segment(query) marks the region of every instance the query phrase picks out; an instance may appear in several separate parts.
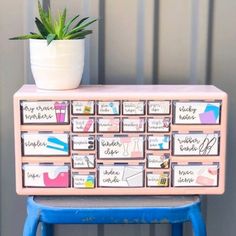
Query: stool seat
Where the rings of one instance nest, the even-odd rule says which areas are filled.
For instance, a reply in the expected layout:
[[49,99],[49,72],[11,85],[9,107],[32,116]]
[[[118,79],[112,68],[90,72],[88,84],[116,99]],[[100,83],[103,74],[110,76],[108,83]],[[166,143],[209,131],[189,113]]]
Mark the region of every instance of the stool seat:
[[40,196],[36,197],[28,197],[27,204],[27,212],[28,214],[25,223],[23,236],[36,236],[37,226],[40,221],[42,224],[42,235],[52,235],[51,226],[54,224],[145,224],[168,223],[172,224],[172,236],[182,236],[182,226],[184,222],[190,221],[192,222],[193,230],[195,236],[206,236],[206,231],[205,224],[203,220],[200,208],[201,200],[199,196],[77,196],[68,196],[64,197],[60,196]]

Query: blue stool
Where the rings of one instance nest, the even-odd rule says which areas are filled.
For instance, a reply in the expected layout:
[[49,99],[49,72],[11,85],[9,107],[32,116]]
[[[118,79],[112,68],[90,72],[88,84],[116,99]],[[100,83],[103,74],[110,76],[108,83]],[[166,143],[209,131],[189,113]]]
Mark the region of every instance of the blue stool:
[[36,236],[36,233],[39,222],[41,222],[42,226],[41,232],[43,236],[53,236],[53,224],[145,224],[168,223],[172,224],[172,236],[183,236],[183,223],[189,221],[192,223],[194,236],[206,236],[206,229],[201,212],[200,205],[201,200],[199,196],[98,196],[58,197],[52,196],[54,197],[29,197],[27,201],[27,212],[28,214],[25,223],[23,236]]

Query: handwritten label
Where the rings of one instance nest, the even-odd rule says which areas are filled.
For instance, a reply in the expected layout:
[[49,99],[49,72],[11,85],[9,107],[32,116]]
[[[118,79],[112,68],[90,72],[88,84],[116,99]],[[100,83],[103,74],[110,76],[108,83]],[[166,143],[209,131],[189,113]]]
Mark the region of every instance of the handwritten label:
[[93,115],[94,113],[94,101],[73,101],[72,104],[72,113],[76,115],[78,114],[79,115]]
[[68,124],[69,120],[68,115],[68,101],[22,101],[21,103],[22,123],[25,124]]
[[86,155],[87,154],[81,155],[73,154],[72,158],[73,160],[73,167],[76,168],[94,168],[95,166],[95,155],[90,154]]
[[105,166],[99,166],[99,173],[98,171],[99,177],[99,181],[98,185],[101,187],[143,187],[144,181],[144,170],[143,166],[130,166],[126,165],[108,166],[103,165]]
[[120,159],[139,158],[144,158],[144,141],[143,137],[100,137],[99,140],[99,158],[104,159]]
[[161,115],[170,114],[170,101],[148,101],[148,114],[153,115],[151,114],[156,115]]
[[218,165],[187,165],[174,165],[173,168],[173,180],[174,178],[173,184],[175,187],[196,186],[217,186],[218,184]]
[[23,150],[23,155],[26,156],[52,156],[50,155],[57,156],[65,156],[69,155],[69,135],[65,133],[34,133],[22,133]]
[[170,137],[168,135],[164,135],[162,136],[148,136],[148,149],[151,150],[168,150],[169,148],[169,143]]
[[95,140],[94,136],[73,136],[73,149],[76,150],[94,150],[95,148]]
[[174,104],[175,110],[175,116],[174,123],[177,124],[219,124],[220,120],[220,111],[221,103],[217,102],[177,102]]
[[174,134],[173,137],[173,155],[192,156],[192,155],[197,156],[201,156],[218,155],[219,153],[219,135],[218,133],[198,134],[190,133],[192,134]]
[[145,113],[145,105],[144,101],[123,101],[123,114],[126,115],[144,115]]
[[148,121],[148,132],[169,132],[170,128],[170,118],[168,117],[164,117],[166,118],[149,118]]
[[147,164],[148,168],[160,168],[165,169],[169,168],[169,156],[168,154],[160,155],[152,155],[148,154],[147,157]]
[[120,113],[120,108],[119,108],[120,106],[119,101],[99,101],[98,104],[98,114],[101,115],[119,115]]
[[145,119],[143,118],[134,119],[132,118],[124,118],[123,121],[123,132],[144,132],[145,126]]
[[162,173],[158,174],[154,173],[147,173],[147,186],[150,187],[168,187],[169,185],[169,174],[167,173]]
[[24,174],[24,186],[27,187],[68,187],[69,185],[69,167],[67,166],[51,166],[33,165],[29,165],[27,164],[23,166]]
[[98,132],[111,133],[120,132],[120,119],[118,118],[112,118],[108,119],[104,118],[99,118],[98,121]]
[[72,121],[72,130],[73,132],[77,132],[90,133],[95,131],[95,123],[94,118],[74,118]]
[[87,174],[89,175],[83,174],[73,174],[73,187],[76,188],[94,188],[95,186],[95,178],[94,174]]

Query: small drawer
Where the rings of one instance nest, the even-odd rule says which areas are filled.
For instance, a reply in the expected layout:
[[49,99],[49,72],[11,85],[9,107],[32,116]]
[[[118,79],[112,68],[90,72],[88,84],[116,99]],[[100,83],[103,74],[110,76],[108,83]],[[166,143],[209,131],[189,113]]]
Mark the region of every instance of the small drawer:
[[97,120],[97,131],[103,133],[119,133],[120,131],[120,118],[105,118],[99,117]]
[[69,187],[69,178],[70,180],[69,173],[69,168],[68,166],[58,165],[35,165],[25,164],[24,166],[23,164],[24,182],[24,187],[39,187],[54,188],[52,187],[59,188],[63,188]]
[[95,174],[93,173],[87,174],[73,173],[72,176],[72,184],[73,188],[92,189],[95,188]]
[[150,150],[169,150],[170,148],[170,136],[168,135],[161,135],[159,136],[148,136],[147,139],[147,149]]
[[68,156],[70,151],[69,144],[69,134],[67,133],[53,133],[49,132],[35,133],[31,133],[23,132],[22,135],[22,155],[25,156]]
[[153,118],[148,118],[148,122],[146,123],[148,123],[147,128],[148,132],[159,132],[157,133],[169,132],[170,130],[170,123],[171,121],[169,117],[157,117]]
[[98,101],[97,107],[98,107],[97,111],[98,115],[120,115],[120,101]]
[[76,132],[79,133],[94,133],[95,131],[95,119],[93,118],[73,118],[72,121],[72,131],[76,133]]
[[153,173],[147,173],[147,187],[168,187],[169,185],[169,173],[167,172],[157,173],[151,172]]
[[145,115],[145,101],[123,101],[123,107],[122,105],[123,115]]
[[69,124],[69,102],[67,101],[21,101],[21,123],[25,125],[31,124],[34,125],[41,125],[39,124],[46,125],[52,125],[56,124],[63,125]]
[[172,167],[172,185],[175,187],[214,187],[218,186],[219,164],[220,163],[214,164],[198,164],[194,163],[194,164],[189,163],[188,165],[178,164],[173,164]]
[[98,186],[101,187],[125,187],[129,188],[136,187],[143,187],[144,185],[144,166],[142,165],[124,165],[116,164],[118,165],[113,164],[115,165],[100,165],[98,168]]
[[143,117],[139,118],[123,118],[122,126],[122,130],[123,132],[132,133],[141,133],[145,131],[145,118],[141,118]]
[[169,154],[157,155],[151,154],[147,154],[147,168],[160,169],[168,169],[169,167],[170,160],[170,156]]
[[94,110],[95,105],[95,102],[93,101],[72,101],[72,114],[75,115],[94,115],[95,113],[95,108]]
[[154,100],[152,101],[148,101],[148,114],[151,115],[166,115],[170,114],[170,101],[158,101]]
[[73,154],[72,157],[73,164],[73,168],[78,168],[85,169],[94,168],[95,166],[95,155],[93,154],[82,154],[84,155]]
[[72,146],[73,150],[94,150],[95,148],[95,136],[91,135],[87,136],[73,136],[72,139]]

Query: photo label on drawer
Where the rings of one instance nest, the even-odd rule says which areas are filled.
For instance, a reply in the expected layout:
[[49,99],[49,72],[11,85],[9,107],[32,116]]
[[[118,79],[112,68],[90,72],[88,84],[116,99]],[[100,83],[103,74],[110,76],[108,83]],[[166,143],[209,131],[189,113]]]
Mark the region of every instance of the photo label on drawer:
[[132,118],[123,118],[123,132],[144,132],[145,128],[145,119],[143,118],[134,119]]
[[73,163],[73,168],[94,168],[95,166],[95,155],[90,154],[86,155],[80,155],[74,154],[72,155]]
[[99,137],[99,142],[98,140],[99,146],[99,158],[102,159],[128,159],[137,158],[139,159],[144,158],[144,139],[141,135],[141,137]]
[[148,132],[169,132],[170,130],[170,118],[166,117],[162,118],[149,118],[148,121]]
[[99,176],[99,178],[98,176],[99,181],[98,185],[101,187],[143,187],[144,183],[144,170],[143,166],[125,166],[120,165],[114,166],[116,165],[112,166],[99,166],[99,173],[98,171]]
[[95,123],[94,118],[74,118],[72,121],[72,131],[75,132],[92,133],[95,131]]
[[73,187],[76,188],[94,188],[95,186],[95,176],[92,174],[73,174]]
[[99,101],[98,104],[98,114],[101,115],[119,115],[120,113],[120,102],[118,101]]
[[95,137],[93,136],[73,136],[72,141],[73,139],[73,149],[76,150],[94,150],[95,148]]
[[68,101],[21,101],[21,110],[22,124],[67,124],[69,123],[68,110],[69,105]]
[[72,104],[72,114],[77,115],[93,115],[94,113],[94,101],[73,101]]
[[68,156],[69,154],[69,135],[66,133],[35,133],[22,133],[22,141],[23,146],[22,150],[24,156]]
[[180,156],[206,156],[219,155],[219,134],[217,133],[210,133],[206,134],[202,133],[190,133],[188,134],[173,134],[173,155]]
[[49,187],[47,188],[54,187],[69,187],[69,167],[67,166],[57,166],[29,165],[27,164],[23,166],[24,176],[24,186],[27,187]]
[[148,136],[148,150],[169,150],[170,136],[166,135],[162,135],[164,136]]
[[167,173],[159,173],[161,174],[153,173],[147,173],[147,186],[150,187],[168,187],[169,185],[169,174]]
[[153,115],[151,114],[156,115],[161,115],[170,114],[170,101],[149,101],[148,104],[148,114]]
[[220,122],[220,117],[221,103],[219,102],[175,102],[174,105],[174,123],[177,124],[202,124],[200,125],[209,124],[219,124]]
[[126,115],[144,115],[145,113],[145,102],[143,101],[123,101],[123,114]]
[[173,165],[173,186],[178,187],[185,187],[210,186],[217,186],[218,184],[218,165]]
[[147,154],[147,167],[150,168],[158,168],[165,169],[169,168],[169,163],[170,161],[169,156],[168,154],[160,155],[155,155]]
[[118,118],[98,118],[98,132],[112,133],[119,132],[120,132],[120,119]]

